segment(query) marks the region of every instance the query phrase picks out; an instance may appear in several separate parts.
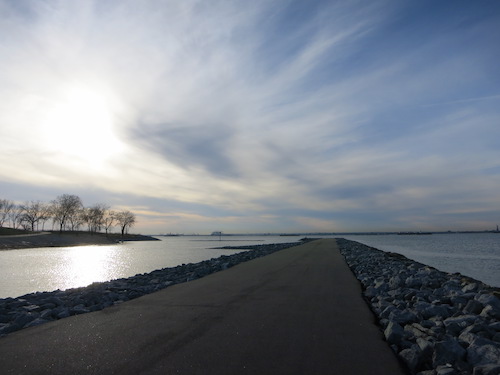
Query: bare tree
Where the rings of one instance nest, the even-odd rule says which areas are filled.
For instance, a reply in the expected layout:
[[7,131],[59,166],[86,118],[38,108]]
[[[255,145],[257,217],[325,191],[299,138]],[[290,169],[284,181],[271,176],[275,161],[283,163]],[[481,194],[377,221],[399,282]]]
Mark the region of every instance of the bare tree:
[[36,225],[38,230],[38,224],[41,220],[46,219],[47,213],[47,209],[45,204],[39,201],[30,201],[25,203],[25,204],[21,206],[22,212],[22,222],[27,223],[31,229],[31,231],[35,231],[35,227]]
[[53,220],[59,224],[59,228],[62,233],[63,229],[69,226],[73,231],[81,225],[81,217],[80,212],[83,207],[82,201],[78,196],[74,195],[63,194],[63,195],[57,197],[52,203],[52,210]]
[[103,221],[103,226],[105,230],[106,234],[108,234],[109,229],[112,227],[115,221],[116,212],[115,214],[115,212],[108,209],[107,209],[104,214]]
[[11,227],[15,229],[17,229],[22,226],[23,218],[23,209],[21,205],[14,205],[14,206],[10,212],[9,216],[11,223]]
[[9,220],[11,214],[15,207],[14,203],[6,199],[0,199],[0,227],[3,227],[5,223]]
[[92,233],[100,231],[104,223],[105,214],[108,208],[105,204],[95,204],[94,206],[87,208],[82,209],[82,217],[84,221],[88,226],[88,230]]
[[122,236],[126,233],[128,233],[128,229],[132,227],[135,224],[136,220],[135,214],[129,211],[121,211],[116,213],[115,218],[117,222],[117,223],[120,227]]
[[[42,208],[39,219],[38,226],[41,222],[42,226],[42,231],[44,230],[46,221],[48,221],[52,216],[52,208],[49,204],[45,203],[42,203]],[[39,229],[39,228],[40,227],[36,228]]]

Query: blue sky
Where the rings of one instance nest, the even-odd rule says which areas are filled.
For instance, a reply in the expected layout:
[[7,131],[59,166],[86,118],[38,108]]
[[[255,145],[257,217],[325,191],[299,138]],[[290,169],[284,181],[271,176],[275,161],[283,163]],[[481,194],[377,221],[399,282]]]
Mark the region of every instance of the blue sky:
[[496,1],[209,1],[22,1],[0,0],[0,197],[22,202],[29,200],[49,201],[61,194],[78,194],[86,205],[104,202],[118,209],[130,209],[138,215],[137,232],[150,233],[270,232],[493,229],[500,221],[500,3]]

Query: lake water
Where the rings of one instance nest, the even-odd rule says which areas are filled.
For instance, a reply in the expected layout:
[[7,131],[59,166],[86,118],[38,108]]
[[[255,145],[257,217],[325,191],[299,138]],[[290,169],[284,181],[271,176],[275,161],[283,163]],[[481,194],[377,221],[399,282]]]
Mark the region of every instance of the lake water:
[[[185,263],[193,263],[220,256],[232,254],[242,250],[210,249],[219,246],[231,246],[293,242],[297,241],[302,237],[261,236],[238,236],[222,237],[222,241],[210,236],[159,237],[161,241],[130,242],[117,245],[27,249],[4,251],[0,251],[0,298],[20,296],[35,291],[48,291],[85,286],[97,281],[104,281],[131,276]],[[400,253],[412,259],[447,272],[457,272],[480,280],[490,285],[500,287],[500,234],[486,233],[482,234],[388,235],[363,235],[337,236],[360,242],[382,250]]]
[[484,282],[492,286],[500,287],[500,234],[494,233],[450,233],[448,234],[416,235],[369,235],[339,236],[371,246],[381,250],[399,253],[411,259],[434,267],[442,271],[453,273],[457,272]]
[[245,250],[210,249],[219,246],[237,246],[255,244],[266,244],[298,241],[301,237],[266,236],[262,237],[252,236],[228,236],[219,241],[218,237],[206,236],[182,236],[178,237],[158,237],[162,241],[146,241],[126,242],[122,244],[112,245],[68,247],[56,247],[0,251],[0,298],[15,297],[37,291],[50,291],[58,289],[63,290],[78,287],[85,286],[97,281],[104,281],[133,276],[137,274],[150,272],[157,269],[176,266],[185,263],[194,263],[224,255],[229,255]]

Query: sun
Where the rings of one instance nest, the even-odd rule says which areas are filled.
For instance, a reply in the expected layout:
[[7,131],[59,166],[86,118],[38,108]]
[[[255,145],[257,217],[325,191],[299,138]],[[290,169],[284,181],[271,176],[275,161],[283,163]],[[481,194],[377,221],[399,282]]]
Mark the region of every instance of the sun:
[[123,147],[123,143],[117,138],[115,131],[115,119],[116,115],[112,97],[104,90],[75,85],[61,90],[46,110],[46,116],[42,123],[43,136],[48,149],[59,158],[66,158],[65,162],[71,162],[82,163],[89,167],[99,168],[114,155],[119,154]]

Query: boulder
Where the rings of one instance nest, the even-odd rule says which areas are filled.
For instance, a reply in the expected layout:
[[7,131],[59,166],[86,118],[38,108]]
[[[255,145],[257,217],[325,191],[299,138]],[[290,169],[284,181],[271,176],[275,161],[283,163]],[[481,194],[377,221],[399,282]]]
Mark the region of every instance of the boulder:
[[478,314],[483,310],[484,306],[483,304],[476,300],[472,299],[470,300],[469,300],[463,310],[464,313],[469,314]]
[[390,313],[388,317],[389,320],[394,321],[400,324],[404,325],[412,322],[416,322],[418,319],[415,313],[411,312],[412,311],[406,310],[402,311],[397,309],[393,309]]
[[487,317],[487,318],[490,317],[494,319],[500,319],[500,308],[495,307],[497,306],[490,305],[486,305],[482,311],[481,310],[480,316]]
[[421,310],[421,314],[424,318],[425,319],[429,319],[433,317],[440,317],[444,319],[450,317],[451,315],[449,306],[441,305],[431,305],[422,311]]
[[402,350],[399,354],[399,356],[404,362],[413,374],[416,371],[419,366],[421,357],[421,353],[419,348],[417,348],[419,347],[415,345],[410,348]]
[[447,340],[438,342],[434,345],[433,362],[434,367],[437,368],[438,366],[450,364],[460,361],[464,359],[467,352],[459,343],[456,339],[450,338]]
[[476,321],[477,317],[473,315],[464,315],[460,316],[448,318],[443,321],[446,328],[446,332],[454,336],[458,336],[464,329]]
[[457,370],[453,368],[454,367],[450,364],[445,364],[447,365],[441,365],[436,368],[436,375],[454,375],[458,374]]
[[471,343],[467,349],[467,360],[475,367],[483,365],[497,364],[500,365],[500,347],[495,342],[481,338],[478,338]]
[[500,373],[500,365],[493,364],[489,364],[487,365],[483,365],[474,367],[473,375],[499,375]]
[[391,344],[397,344],[402,340],[404,335],[404,331],[402,327],[396,322],[390,321],[386,328],[384,332],[384,335],[387,341]]

